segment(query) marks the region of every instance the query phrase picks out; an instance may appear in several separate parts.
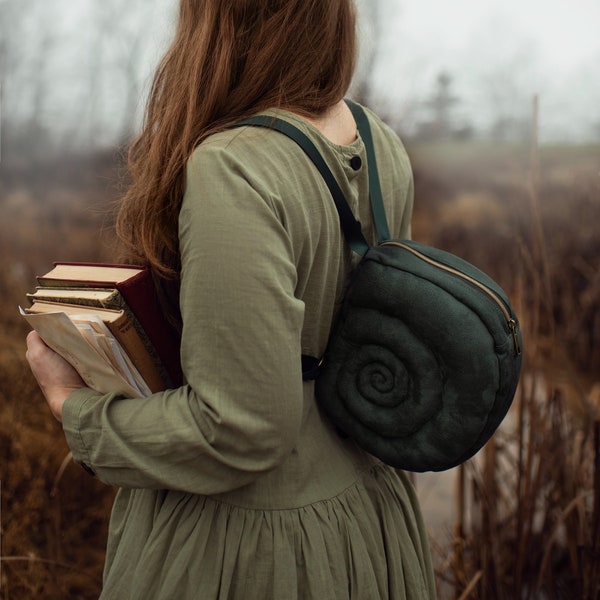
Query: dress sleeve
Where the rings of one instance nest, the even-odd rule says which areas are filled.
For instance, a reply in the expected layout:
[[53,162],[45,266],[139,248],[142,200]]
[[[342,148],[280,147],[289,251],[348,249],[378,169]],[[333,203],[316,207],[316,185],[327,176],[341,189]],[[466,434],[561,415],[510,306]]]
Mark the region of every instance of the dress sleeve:
[[102,481],[124,487],[167,488],[202,494],[215,494],[246,485],[283,462],[295,446],[302,418],[301,339],[304,304],[295,297],[296,271],[292,244],[276,200],[255,174],[249,172],[224,149],[209,147],[197,149],[188,166],[186,191],[180,215],[180,245],[182,261],[181,307],[183,320],[182,365],[187,385],[142,399],[126,399],[85,390],[74,392],[64,405],[63,426],[75,459],[93,470]]

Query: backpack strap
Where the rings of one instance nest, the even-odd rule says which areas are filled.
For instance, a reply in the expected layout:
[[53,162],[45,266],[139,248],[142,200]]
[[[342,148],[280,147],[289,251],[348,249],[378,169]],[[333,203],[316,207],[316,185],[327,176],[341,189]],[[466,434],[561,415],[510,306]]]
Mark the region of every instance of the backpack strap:
[[369,122],[366,113],[362,107],[349,99],[344,100],[352,112],[362,139],[365,145],[367,156],[367,160],[370,200],[373,218],[377,235],[377,241],[380,243],[391,238],[386,217],[377,165],[372,134]]
[[[239,122],[234,126],[257,126],[273,129],[287,136],[297,143],[312,161],[321,174],[333,198],[340,220],[341,227],[346,241],[352,250],[363,257],[370,247],[362,233],[360,222],[356,220],[335,177],[312,141],[300,129],[288,122],[278,118],[264,115],[258,115]],[[369,183],[369,191],[371,207],[378,241],[384,241],[390,238],[383,202],[371,130],[366,114],[360,105],[346,99],[347,104],[352,112],[366,149]],[[304,381],[317,379],[320,369],[321,359],[302,354],[302,373]]]
[[321,174],[330,191],[339,215],[341,227],[346,241],[354,252],[362,256],[367,252],[369,246],[362,233],[360,222],[356,220],[335,177],[314,144],[300,129],[284,120],[274,117],[263,115],[258,115],[239,122],[234,126],[243,126],[247,125],[264,127],[276,130],[288,136],[300,146],[315,165]]
[[[331,193],[339,215],[342,229],[346,240],[352,249],[361,256],[365,254],[369,247],[362,233],[360,224],[355,218],[335,178],[319,152],[313,143],[301,130],[290,123],[281,119],[264,115],[258,115],[239,122],[235,126],[253,125],[274,129],[288,136],[298,144],[317,167],[325,181]],[[362,106],[349,99],[344,100],[350,109],[356,122],[358,130],[365,145],[367,157],[370,202],[378,243],[391,239],[385,212],[372,134],[368,118]]]

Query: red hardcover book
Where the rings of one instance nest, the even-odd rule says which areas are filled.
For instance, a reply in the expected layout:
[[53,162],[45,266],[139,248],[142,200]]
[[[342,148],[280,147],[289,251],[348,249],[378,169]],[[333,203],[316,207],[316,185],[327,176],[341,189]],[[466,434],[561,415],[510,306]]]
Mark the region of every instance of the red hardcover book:
[[163,366],[173,386],[181,386],[183,379],[180,360],[180,337],[174,328],[168,323],[161,309],[150,272],[148,268],[132,265],[68,262],[55,262],[53,269],[44,275],[36,277],[41,288],[77,288],[114,289],[117,293],[111,294],[110,299],[103,301],[102,307],[129,311],[134,315]]

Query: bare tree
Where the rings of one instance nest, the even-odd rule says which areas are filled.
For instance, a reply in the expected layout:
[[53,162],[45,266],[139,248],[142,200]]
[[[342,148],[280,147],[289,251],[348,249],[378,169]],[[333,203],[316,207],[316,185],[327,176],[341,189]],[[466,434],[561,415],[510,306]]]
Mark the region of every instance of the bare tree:
[[47,90],[50,84],[47,66],[47,57],[54,43],[53,31],[48,28],[38,29],[37,24],[46,20],[48,5],[44,3],[37,3],[33,0],[0,0],[0,80],[2,84],[2,101],[3,149],[6,155],[12,153],[21,153],[26,146],[42,150],[47,140],[44,130],[44,114]]
[[[390,48],[389,42],[394,33],[393,28],[401,6],[401,0],[357,0],[359,19],[360,58],[352,88],[352,94],[357,100],[366,104],[376,103],[377,90],[374,79],[378,65],[385,61]],[[390,77],[394,76],[390,72]]]
[[[493,138],[528,140],[531,130],[530,117],[532,96],[539,91],[539,59],[538,48],[533,39],[516,31],[511,20],[488,20],[471,38],[467,51],[469,55],[477,56],[478,60],[472,62],[469,73],[475,98],[474,103],[479,109],[481,116],[481,126]],[[505,31],[504,35],[499,38],[494,34],[499,30]],[[494,44],[489,43],[490,36],[498,42]]]
[[359,10],[360,54],[360,61],[358,65],[352,88],[353,96],[360,102],[367,104],[369,103],[369,98],[372,92],[372,82],[371,77],[377,57],[378,51],[377,40],[381,40],[381,30],[382,26],[381,15],[381,6],[380,2],[374,2],[367,0],[358,0],[357,5]]
[[88,35],[86,52],[80,67],[85,74],[86,88],[84,94],[87,100],[78,107],[79,123],[86,123],[84,136],[93,142],[103,143],[129,139],[135,128],[137,110],[151,63],[150,49],[158,45],[153,25],[162,21],[157,16],[157,10],[164,10],[164,3],[159,0],[132,0],[125,4],[120,0],[104,0],[100,3],[94,3],[87,14]]
[[120,0],[82,2],[74,6],[67,0],[44,2],[37,0],[0,0],[0,82],[2,86],[4,141],[11,149],[46,150],[45,140],[63,146],[110,144],[128,139],[136,126],[136,113],[150,69],[156,60],[160,37],[165,38],[170,30],[169,16],[174,8],[175,0],[168,4],[163,0],[135,0],[125,3]]

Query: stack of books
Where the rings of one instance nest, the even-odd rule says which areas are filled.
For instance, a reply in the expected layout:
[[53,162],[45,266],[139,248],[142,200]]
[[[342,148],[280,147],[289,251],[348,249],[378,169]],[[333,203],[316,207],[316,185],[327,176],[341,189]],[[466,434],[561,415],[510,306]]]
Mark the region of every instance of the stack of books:
[[130,265],[76,263],[58,262],[47,274],[37,277],[38,286],[34,292],[27,294],[30,306],[19,310],[47,344],[72,364],[89,387],[103,393],[113,392],[133,397],[142,397],[181,384],[182,378],[179,354],[180,339],[174,329],[170,327],[162,313],[151,275],[148,268]]

